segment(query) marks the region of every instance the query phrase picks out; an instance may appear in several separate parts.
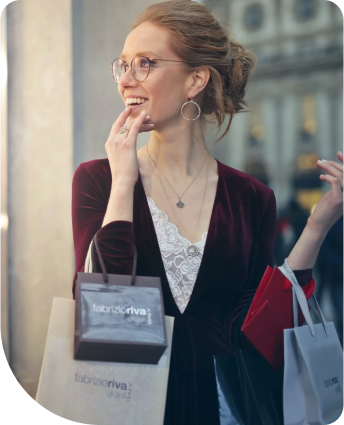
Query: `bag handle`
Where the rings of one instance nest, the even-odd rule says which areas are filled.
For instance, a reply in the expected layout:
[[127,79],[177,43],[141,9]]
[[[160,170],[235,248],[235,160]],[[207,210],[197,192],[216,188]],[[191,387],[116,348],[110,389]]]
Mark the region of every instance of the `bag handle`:
[[329,336],[329,332],[328,328],[327,323],[321,311],[317,301],[314,295],[314,293],[308,301],[304,293],[286,259],[284,263],[279,269],[285,275],[292,284],[293,306],[294,327],[298,327],[298,303],[305,318],[306,322],[310,329],[312,335],[314,338],[314,325],[312,320],[310,314],[308,307],[308,303],[315,312],[322,324],[324,328],[326,335]]
[[[314,311],[321,322],[324,328],[324,330],[327,336],[331,335],[330,334],[327,322],[321,311],[320,307],[314,295],[314,294],[309,298],[308,303],[310,306]],[[298,314],[297,303],[297,299],[295,291],[293,286],[292,290],[293,292],[293,299],[294,323],[294,327],[298,327]]]
[[294,326],[297,327],[298,325],[298,319],[297,314],[298,316],[297,301],[298,301],[300,307],[305,319],[311,330],[312,336],[314,336],[314,325],[309,312],[307,300],[305,295],[301,287],[295,277],[294,273],[290,267],[286,258],[284,264],[279,268],[281,272],[285,275],[292,284],[293,289],[297,300],[293,300],[293,304]]
[[308,301],[308,302],[311,307],[315,312],[317,316],[322,323],[324,327],[326,335],[329,336],[329,331],[326,320],[314,295],[314,293],[309,300]]
[[[88,251],[86,260],[85,265],[85,271],[92,273],[92,272],[97,273],[97,269],[95,259],[95,250],[97,250],[99,260],[103,276],[104,283],[108,283],[108,276],[102,255],[99,248],[98,237],[98,232],[94,236],[92,240]],[[133,265],[130,283],[133,287],[136,283],[135,279],[136,277],[137,259],[137,251],[135,243],[133,243],[134,253],[133,261]]]

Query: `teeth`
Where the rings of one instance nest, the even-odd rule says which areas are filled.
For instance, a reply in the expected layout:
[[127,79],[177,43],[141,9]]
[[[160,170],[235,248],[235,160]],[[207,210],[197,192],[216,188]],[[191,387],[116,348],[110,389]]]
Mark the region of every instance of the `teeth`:
[[147,99],[139,98],[127,98],[126,102],[127,104],[127,105],[135,103],[144,103],[148,100]]

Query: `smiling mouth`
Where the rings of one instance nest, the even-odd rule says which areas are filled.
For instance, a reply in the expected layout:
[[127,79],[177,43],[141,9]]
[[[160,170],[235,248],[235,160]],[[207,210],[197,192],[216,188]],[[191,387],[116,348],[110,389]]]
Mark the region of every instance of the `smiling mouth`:
[[130,107],[131,106],[137,106],[147,103],[148,99],[143,102],[127,103],[125,104]]

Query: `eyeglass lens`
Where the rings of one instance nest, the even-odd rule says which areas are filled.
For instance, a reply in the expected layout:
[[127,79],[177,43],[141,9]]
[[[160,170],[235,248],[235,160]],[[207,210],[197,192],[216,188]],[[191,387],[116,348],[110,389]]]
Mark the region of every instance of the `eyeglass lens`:
[[[139,56],[133,59],[132,64],[132,73],[136,80],[141,81],[145,80],[148,75],[150,66],[147,58]],[[125,73],[129,66],[129,64],[125,63],[122,59],[117,59],[112,63],[112,68],[113,76],[116,82],[118,82],[121,76]]]

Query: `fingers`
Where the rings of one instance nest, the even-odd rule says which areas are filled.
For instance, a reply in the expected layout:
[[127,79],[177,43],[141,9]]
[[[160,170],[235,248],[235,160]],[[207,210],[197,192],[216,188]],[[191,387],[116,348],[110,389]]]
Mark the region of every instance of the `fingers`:
[[337,154],[336,154],[338,159],[343,163],[343,153],[339,151],[338,150]]
[[134,120],[133,121],[130,127],[128,134],[128,138],[130,138],[136,140],[137,136],[140,131],[140,129],[142,126],[146,118],[146,112],[144,111],[142,111],[140,115]]
[[[140,128],[139,129],[138,133],[146,132],[151,131],[155,128],[154,124],[150,123],[146,124],[142,124]],[[128,126],[128,130],[130,130],[131,126],[130,129]],[[129,132],[127,134],[129,137]]]
[[[330,174],[320,175],[320,179],[327,182],[331,184],[331,191],[336,195],[342,197],[343,193],[343,165],[333,161],[320,160],[316,162],[318,166]],[[343,155],[341,152],[337,152],[337,158],[343,163]]]
[[[151,121],[151,117],[147,115],[144,120],[143,123],[144,124],[150,123],[148,122]],[[130,123],[134,122],[139,116],[135,118],[130,117],[130,120],[127,120],[127,124]]]
[[147,115],[144,120],[143,124],[145,124],[149,123],[150,120],[151,122],[151,117]]
[[139,131],[141,134],[141,132],[145,132],[152,131],[154,128],[154,124],[145,124],[147,125],[142,125]]
[[343,180],[343,165],[335,162],[336,161],[332,161],[320,160],[317,163],[318,166],[333,176],[339,179]]
[[114,134],[117,134],[125,123],[127,119],[131,113],[131,109],[130,108],[126,108],[118,117],[116,121],[114,123],[112,127]]
[[323,181],[325,181],[331,184],[331,191],[333,191],[333,193],[340,196],[341,198],[343,195],[343,193],[341,188],[343,187],[343,183],[339,181],[340,180],[328,174],[326,175],[320,175],[320,179]]
[[328,164],[335,168],[339,171],[343,173],[343,165],[338,163],[334,161],[327,161],[323,160],[321,161],[326,163],[324,164]]
[[[151,119],[151,117],[147,115],[146,117],[145,115],[143,122],[138,131],[138,133],[152,131],[154,128],[154,124],[150,123]],[[123,125],[125,124],[129,130],[123,133],[122,133],[125,137],[125,138],[130,135],[129,134],[130,129],[135,122],[137,122],[137,120],[141,120],[141,115],[139,115],[139,116],[128,122],[128,120],[123,123]],[[115,133],[115,134],[119,133],[120,129],[119,129],[117,133]],[[116,130],[117,129],[113,130],[116,131]]]

